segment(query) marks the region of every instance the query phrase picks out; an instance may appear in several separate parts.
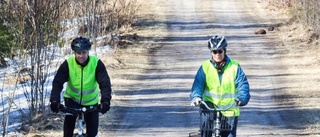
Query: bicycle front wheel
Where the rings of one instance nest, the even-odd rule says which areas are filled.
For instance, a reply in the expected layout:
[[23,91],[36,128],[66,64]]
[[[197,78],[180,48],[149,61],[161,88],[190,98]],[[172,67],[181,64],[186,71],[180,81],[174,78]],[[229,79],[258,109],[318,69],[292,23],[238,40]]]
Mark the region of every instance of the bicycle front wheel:
[[79,134],[74,134],[73,137],[87,137],[86,134],[78,135]]

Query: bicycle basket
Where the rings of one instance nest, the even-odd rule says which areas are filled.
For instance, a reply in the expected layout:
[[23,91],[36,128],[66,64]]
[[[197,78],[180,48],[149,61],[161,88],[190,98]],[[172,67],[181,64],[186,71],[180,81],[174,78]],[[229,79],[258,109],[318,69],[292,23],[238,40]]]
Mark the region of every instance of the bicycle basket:
[[[200,110],[200,128],[201,132],[213,132],[218,129],[220,129],[220,131],[231,131],[233,127],[234,123],[234,113],[233,111],[233,116],[229,116],[227,117],[222,115],[221,112],[217,111],[207,110]],[[218,120],[217,117],[217,116],[219,116]]]

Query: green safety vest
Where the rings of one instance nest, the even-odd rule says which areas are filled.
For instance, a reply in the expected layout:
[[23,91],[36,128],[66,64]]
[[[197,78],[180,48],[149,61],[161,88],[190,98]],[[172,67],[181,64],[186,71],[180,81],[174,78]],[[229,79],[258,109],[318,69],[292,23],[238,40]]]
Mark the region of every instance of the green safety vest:
[[[202,96],[206,100],[211,102],[216,105],[220,108],[223,108],[229,105],[235,101],[236,95],[237,90],[235,86],[235,81],[234,83],[236,76],[239,63],[233,60],[232,60],[225,66],[221,82],[220,82],[218,73],[217,69],[213,66],[210,60],[206,60],[202,65],[202,68],[206,76],[206,85],[205,90]],[[239,107],[235,106],[227,111],[221,113],[225,116],[228,117],[235,116],[239,116],[240,112]]]
[[90,59],[88,63],[85,67],[83,67],[76,62],[76,60],[75,56],[72,56],[67,59],[69,71],[69,80],[67,83],[66,92],[64,93],[64,97],[73,99],[76,102],[84,106],[89,106],[97,104],[99,100],[99,91],[98,84],[96,80],[96,69],[98,62],[98,58],[94,56],[89,56]]

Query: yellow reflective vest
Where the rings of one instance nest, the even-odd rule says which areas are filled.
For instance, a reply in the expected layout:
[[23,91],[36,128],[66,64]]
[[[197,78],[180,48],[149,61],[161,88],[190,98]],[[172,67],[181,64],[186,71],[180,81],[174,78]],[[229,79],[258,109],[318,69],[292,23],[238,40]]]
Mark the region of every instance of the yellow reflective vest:
[[[212,64],[210,60],[206,60],[202,65],[202,68],[206,76],[206,85],[205,90],[202,96],[203,96],[204,100],[206,100],[211,102],[216,105],[220,108],[223,108],[229,105],[235,101],[236,95],[237,90],[235,86],[235,81],[238,67],[239,63],[233,60],[232,60],[225,66],[222,77],[221,81],[221,83],[219,78],[218,71]],[[239,116],[240,112],[239,107],[234,107],[229,110],[231,111],[222,112],[223,115],[228,117],[233,116]]]
[[76,102],[84,106],[89,106],[97,104],[99,100],[99,91],[98,84],[96,80],[96,69],[98,62],[98,58],[94,56],[89,56],[89,60],[88,64],[84,67],[83,67],[76,62],[75,56],[72,56],[67,59],[69,71],[69,79],[67,83],[66,92],[64,93],[64,97],[73,99]]

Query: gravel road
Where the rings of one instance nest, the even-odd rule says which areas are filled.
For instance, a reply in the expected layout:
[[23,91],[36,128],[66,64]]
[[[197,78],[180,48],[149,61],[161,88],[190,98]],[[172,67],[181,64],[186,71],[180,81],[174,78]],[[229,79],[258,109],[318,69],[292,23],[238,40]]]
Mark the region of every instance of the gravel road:
[[140,48],[150,48],[146,54],[139,53],[139,47],[132,47],[132,52],[138,53],[133,57],[118,57],[127,61],[128,67],[117,71],[120,78],[113,79],[114,101],[110,114],[111,116],[106,116],[107,128],[100,135],[104,136],[123,137],[129,136],[134,137],[150,136],[169,137],[185,137],[191,132],[198,130],[198,110],[189,106],[189,95],[195,73],[203,61],[209,58],[210,54],[206,47],[207,41],[211,35],[225,35],[228,41],[227,54],[232,58],[239,61],[241,66],[248,77],[250,84],[252,98],[248,105],[242,108],[242,112],[239,119],[238,136],[244,137],[293,136],[309,136],[302,129],[294,125],[299,125],[292,120],[295,116],[286,110],[295,107],[291,104],[279,103],[274,97],[280,89],[286,86],[279,77],[286,71],[286,67],[279,63],[282,51],[275,48],[279,40],[275,34],[259,35],[253,34],[257,28],[265,28],[277,22],[256,7],[256,1],[246,0],[242,1],[236,0],[155,0],[150,2],[154,20],[141,24],[144,29],[140,31]]

